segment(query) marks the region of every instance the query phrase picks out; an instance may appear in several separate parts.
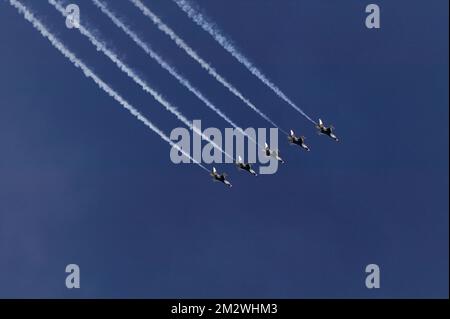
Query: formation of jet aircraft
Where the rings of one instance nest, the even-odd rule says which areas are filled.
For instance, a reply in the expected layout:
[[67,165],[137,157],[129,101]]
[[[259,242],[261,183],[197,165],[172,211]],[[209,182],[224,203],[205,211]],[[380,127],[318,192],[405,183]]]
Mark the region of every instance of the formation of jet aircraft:
[[[334,126],[326,126],[320,118],[316,125],[317,131],[319,135],[324,135],[329,137],[337,142],[339,141],[338,137],[334,133]],[[309,146],[305,142],[306,138],[302,136],[297,137],[292,129],[289,134],[288,139],[291,145],[297,145],[302,149],[309,152],[310,150]],[[239,170],[246,171],[254,176],[257,176],[257,174],[252,168],[251,164],[244,162],[240,156],[238,156],[238,160],[236,161],[236,165]],[[283,159],[280,156],[279,150],[272,150],[266,142],[263,151],[266,156],[275,158],[277,160],[281,163],[285,163]],[[232,185],[226,178],[226,173],[219,174],[215,168],[213,167],[211,174],[214,180],[222,183],[229,187],[232,187]]]

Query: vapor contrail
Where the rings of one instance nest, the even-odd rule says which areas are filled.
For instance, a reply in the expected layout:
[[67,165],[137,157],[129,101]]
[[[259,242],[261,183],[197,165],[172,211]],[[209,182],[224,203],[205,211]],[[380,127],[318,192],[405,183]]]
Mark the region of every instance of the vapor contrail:
[[254,142],[257,143],[251,136],[247,134],[236,124],[208,99],[206,98],[200,90],[195,87],[182,75],[172,66],[168,63],[143,40],[123,22],[123,20],[119,18],[108,8],[106,4],[98,0],[92,0],[95,5],[119,28],[127,34],[133,41],[136,44],[150,57],[155,61],[164,69],[170,73],[173,77],[177,79],[179,83],[185,87],[207,106],[233,127],[238,130],[244,135]]
[[203,59],[181,38],[167,25],[155,14],[139,0],[129,0],[147,17],[163,32],[168,36],[182,49],[213,77],[249,107],[273,126],[278,128],[281,131],[286,134],[279,126],[253,104],[248,98],[244,97],[242,93],[217,72],[212,66]]
[[[219,146],[203,133],[189,120],[182,114],[169,102],[160,94],[151,87],[127,65],[119,59],[116,53],[106,47],[105,44],[98,40],[87,28],[80,24],[78,29],[82,35],[86,36],[89,40],[96,48],[99,51],[105,54],[120,70],[126,74],[146,92],[150,94],[157,101],[167,110],[173,114],[194,132],[198,134],[226,156],[234,161],[234,158],[228,154]],[[56,0],[48,0],[50,4],[54,6],[65,18],[68,14],[62,6]]]
[[289,98],[288,98],[284,92],[278,87],[251,62],[247,57],[243,55],[223,33],[213,23],[209,22],[207,18],[199,12],[195,10],[188,0],[174,0],[177,5],[197,24],[207,32],[227,51],[250,71],[255,76],[273,91],[277,95],[312,123],[316,124],[314,120],[309,116]]
[[312,123],[316,124],[314,120],[309,116],[289,98],[265,75],[246,57],[242,54],[224,34],[213,23],[209,22],[207,18],[199,12],[195,10],[188,0],[173,0],[192,20],[207,32],[227,51],[250,71],[255,76],[273,91],[277,95]]
[[113,98],[123,107],[154,132],[160,136],[164,141],[168,142],[171,146],[176,148],[184,155],[206,171],[209,170],[200,163],[196,161],[176,144],[172,142],[168,136],[167,136],[151,122],[147,119],[136,109],[99,77],[73,53],[58,40],[34,15],[28,8],[16,0],[9,0],[10,4],[18,10],[20,14],[22,14],[26,20],[32,24],[35,29],[39,31],[42,36],[48,39],[53,46],[62,53],[65,57],[71,61],[74,66],[81,69],[86,77],[92,79],[97,85],[100,88]]

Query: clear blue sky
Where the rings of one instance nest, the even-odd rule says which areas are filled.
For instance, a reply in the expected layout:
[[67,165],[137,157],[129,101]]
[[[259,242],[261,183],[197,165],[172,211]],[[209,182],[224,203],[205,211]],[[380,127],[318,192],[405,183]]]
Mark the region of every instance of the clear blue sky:
[[[76,69],[4,0],[0,1],[0,297],[151,297],[156,298],[255,297],[273,298],[348,297],[448,297],[449,128],[448,71],[448,1],[376,0],[382,11],[382,30],[369,30],[364,27],[366,1],[300,0],[195,1],[235,42],[239,48],[313,118],[321,117],[335,125],[342,142],[338,144],[316,134],[312,126],[253,77],[170,1],[142,0],[277,123],[307,136],[312,152],[307,154],[289,146],[282,135],[279,144],[287,162],[276,175],[253,178],[231,166],[219,165],[220,170],[227,170],[234,185],[232,190],[211,182],[207,174],[193,165],[172,165],[168,145],[143,126]],[[83,17],[126,61],[191,119],[202,119],[205,126],[228,126],[150,59],[87,0],[77,0]],[[167,133],[180,124],[99,53],[76,31],[66,29],[63,18],[45,1],[23,0],[57,36],[92,68]],[[110,5],[159,52],[237,122],[254,127],[266,127],[266,123],[213,80],[135,9],[128,1],[109,1]],[[69,291],[64,286],[66,264],[75,263],[81,267],[81,290]],[[381,290],[366,290],[364,267],[372,262],[381,266]]]

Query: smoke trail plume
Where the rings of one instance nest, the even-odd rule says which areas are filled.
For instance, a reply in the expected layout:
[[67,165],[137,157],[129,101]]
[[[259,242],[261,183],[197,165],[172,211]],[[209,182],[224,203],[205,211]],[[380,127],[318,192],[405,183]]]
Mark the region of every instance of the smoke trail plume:
[[[234,158],[226,153],[223,149],[214,142],[207,136],[202,133],[197,127],[172,105],[160,94],[152,88],[127,65],[120,60],[116,54],[105,46],[105,44],[98,40],[87,28],[80,24],[78,29],[82,35],[86,36],[89,40],[96,48],[99,51],[105,54],[120,70],[126,74],[147,93],[148,93],[166,109],[174,115],[194,132],[198,134],[226,156],[234,161]],[[68,15],[64,8],[55,0],[48,0],[50,4],[54,6],[65,18]]]
[[290,99],[265,75],[246,57],[236,48],[233,44],[219,29],[219,28],[209,21],[206,17],[196,10],[193,7],[188,0],[173,0],[193,21],[207,32],[227,51],[250,71],[255,76],[274,92],[278,96],[282,99],[298,112],[315,125],[316,123],[307,114]]
[[195,161],[189,154],[184,151],[177,145],[171,141],[169,137],[165,135],[162,131],[146,118],[133,106],[129,103],[100,78],[72,52],[66,47],[40,22],[28,8],[16,0],[9,0],[10,4],[18,10],[20,14],[22,14],[27,21],[31,23],[36,30],[39,31],[42,36],[48,39],[53,46],[69,60],[76,67],[81,69],[86,77],[92,79],[96,85],[119,103],[123,107],[150,129],[161,137],[161,138],[172,146],[176,148],[205,171],[209,170],[200,163]]
[[98,0],[92,0],[93,2],[113,23],[115,25],[127,34],[133,41],[136,44],[150,57],[155,61],[164,69],[170,73],[173,77],[177,79],[179,83],[185,87],[207,106],[233,127],[238,130],[244,135],[254,142],[257,143],[252,137],[247,134],[236,124],[210,101],[182,75],[172,66],[168,63],[157,53],[151,48],[151,46],[144,41],[134,32],[115,14],[108,8],[106,4]]
[[208,63],[203,59],[181,38],[155,14],[139,0],[130,0],[135,6],[159,28],[163,32],[168,36],[182,49],[213,77],[233,94],[237,97],[259,115],[273,126],[278,128],[281,131],[286,134],[279,126],[260,110],[236,88],[223,77]]

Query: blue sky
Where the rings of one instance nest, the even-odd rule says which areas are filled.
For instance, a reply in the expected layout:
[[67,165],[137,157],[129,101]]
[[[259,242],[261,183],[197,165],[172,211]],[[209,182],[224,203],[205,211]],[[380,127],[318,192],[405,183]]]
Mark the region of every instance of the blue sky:
[[[278,98],[188,18],[172,1],[142,0],[220,72],[278,124],[307,136],[312,152],[306,153],[290,147],[280,135],[280,148],[287,162],[276,175],[252,177],[224,164],[217,167],[228,172],[234,186],[232,190],[211,182],[207,174],[193,165],[175,165],[170,162],[168,145],[138,122],[69,62],[4,0],[0,2],[0,220],[0,297],[219,298],[352,298],[448,297],[448,135],[448,2],[444,0],[424,1],[375,1],[382,9],[381,30],[367,30],[364,25],[366,3],[358,0],[246,1],[229,0],[195,1],[234,41],[239,48],[314,119],[320,117],[334,124],[342,142],[338,144],[316,135],[313,126]],[[228,126],[147,56],[87,0],[77,0],[83,19],[155,88],[191,119],[202,119],[203,125],[224,128]],[[123,17],[152,46],[233,119],[247,127],[267,127],[266,123],[215,81],[127,1],[108,1],[112,9]],[[76,54],[166,133],[181,125],[98,52],[76,30],[68,30],[62,17],[45,1],[21,0]],[[81,267],[81,290],[65,289],[65,265],[76,262]],[[366,264],[377,263],[381,269],[381,289],[369,290],[364,286]]]

